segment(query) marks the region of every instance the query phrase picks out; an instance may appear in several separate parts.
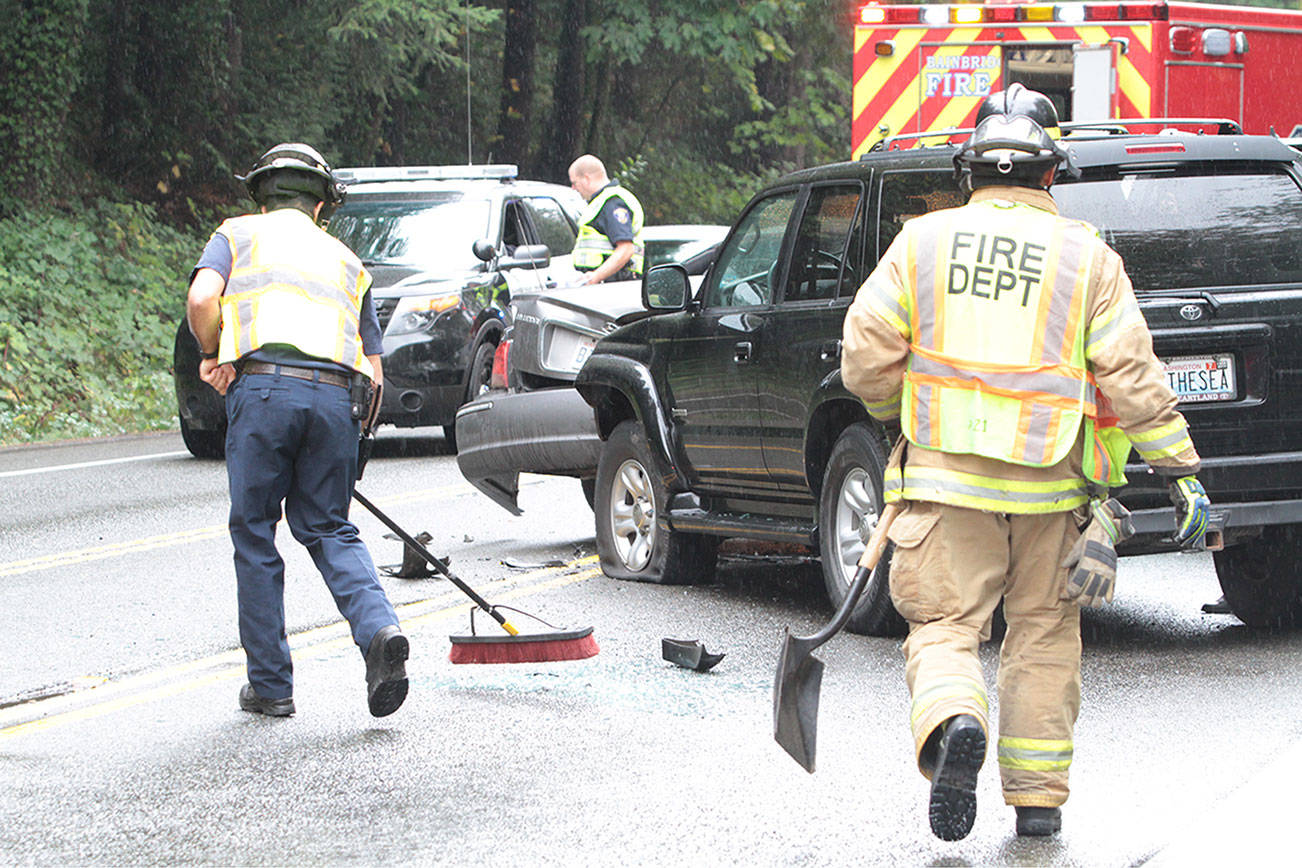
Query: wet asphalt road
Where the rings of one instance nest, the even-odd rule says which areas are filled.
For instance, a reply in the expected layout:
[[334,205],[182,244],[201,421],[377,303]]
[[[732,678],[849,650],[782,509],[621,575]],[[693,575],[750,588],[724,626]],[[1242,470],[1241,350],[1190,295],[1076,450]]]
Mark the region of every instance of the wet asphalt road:
[[[771,741],[771,685],[782,629],[812,632],[828,615],[814,564],[791,558],[775,564],[731,557],[712,587],[658,587],[609,581],[593,566],[592,517],[573,480],[528,478],[521,495],[524,517],[510,517],[464,483],[440,439],[387,434],[360,488],[410,531],[428,530],[455,570],[486,595],[568,626],[593,625],[602,652],[588,661],[500,666],[454,666],[447,661],[448,635],[467,627],[465,601],[444,580],[383,579],[413,642],[411,698],[394,716],[377,720],[366,713],[362,662],[306,554],[283,533],[298,715],[273,721],[237,711],[234,695],[242,682],[222,464],[188,458],[176,434],[0,451],[0,604],[6,614],[0,669],[0,864],[626,864],[1181,865],[1287,859],[1293,852],[1290,800],[1302,765],[1302,635],[1250,631],[1231,616],[1203,616],[1198,607],[1218,594],[1209,556],[1161,556],[1123,560],[1115,606],[1086,614],[1085,693],[1063,835],[1048,841],[1017,840],[991,762],[982,773],[976,829],[962,843],[940,843],[926,829],[926,784],[913,769],[898,640],[841,636],[819,652],[825,662],[817,773],[808,776]],[[689,673],[659,659],[659,640],[695,637],[728,656],[711,673]],[[379,564],[397,563],[401,546],[358,507],[354,515]],[[992,685],[997,648],[982,650]]]

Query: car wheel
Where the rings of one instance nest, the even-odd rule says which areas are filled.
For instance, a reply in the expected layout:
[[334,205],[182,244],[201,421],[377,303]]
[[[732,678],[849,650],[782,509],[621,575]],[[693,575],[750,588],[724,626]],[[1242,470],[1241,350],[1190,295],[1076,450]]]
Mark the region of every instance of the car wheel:
[[614,578],[669,584],[690,584],[708,582],[714,577],[719,541],[717,537],[672,531],[658,525],[658,514],[667,501],[667,491],[654,471],[649,445],[638,423],[628,420],[617,425],[604,446],[599,460],[595,488],[596,545],[603,573]]
[[180,416],[180,425],[183,442],[192,455],[198,458],[211,459],[224,459],[224,449],[225,429],[211,430],[193,428]]
[[595,502],[596,482],[596,478],[584,478],[580,480],[582,490],[586,501],[591,509],[595,510]]
[[[846,596],[869,537],[884,506],[881,487],[886,462],[884,451],[877,435],[865,423],[856,423],[846,428],[834,445],[824,476],[820,499],[819,526],[820,553],[825,586],[833,606],[839,607]],[[890,598],[888,577],[890,551],[889,547],[846,625],[851,632],[877,636],[898,635],[904,631],[905,623],[896,611]]]
[[489,341],[483,341],[476,349],[467,376],[466,402],[472,401],[490,391],[490,387],[494,357],[497,345]]
[[1216,573],[1226,601],[1234,615],[1249,626],[1294,628],[1302,622],[1302,558],[1299,554],[1299,547],[1302,543],[1302,526],[1294,525],[1265,526],[1261,537],[1213,553]]

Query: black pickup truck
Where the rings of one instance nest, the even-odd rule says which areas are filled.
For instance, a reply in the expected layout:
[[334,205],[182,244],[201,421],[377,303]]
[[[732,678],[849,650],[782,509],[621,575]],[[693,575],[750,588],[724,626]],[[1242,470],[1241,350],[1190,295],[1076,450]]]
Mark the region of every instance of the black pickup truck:
[[[595,490],[596,536],[603,570],[614,577],[664,582],[708,581],[720,538],[739,537],[800,543],[818,548],[830,600],[841,601],[882,503],[880,482],[890,436],[846,390],[839,375],[842,320],[856,291],[907,218],[963,202],[952,172],[953,144],[871,152],[859,161],[801,170],[778,180],[754,197],[729,233],[715,264],[697,292],[672,265],[650,271],[642,289],[647,315],[633,317],[598,343],[575,383],[595,414],[603,444]],[[1216,572],[1231,610],[1249,626],[1293,625],[1302,613],[1299,524],[1302,518],[1302,165],[1296,152],[1274,137],[1180,133],[1142,134],[1116,129],[1074,131],[1064,139],[1081,171],[1052,188],[1063,214],[1090,222],[1123,257],[1203,461],[1202,479],[1212,500],[1224,547],[1214,553]],[[1167,551],[1174,518],[1164,483],[1133,455],[1128,484],[1117,493],[1135,514],[1139,532],[1127,553]],[[867,591],[850,625],[861,633],[887,634],[901,627],[883,579]]]

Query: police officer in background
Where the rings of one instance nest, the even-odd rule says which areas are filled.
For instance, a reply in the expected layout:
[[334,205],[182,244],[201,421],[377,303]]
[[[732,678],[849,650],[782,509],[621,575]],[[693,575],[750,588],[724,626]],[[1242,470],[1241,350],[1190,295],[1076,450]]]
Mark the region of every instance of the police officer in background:
[[999,657],[997,754],[1005,803],[1015,807],[1018,835],[1050,835],[1060,830],[1080,696],[1080,607],[1111,601],[1116,562],[1114,544],[1131,532],[1127,513],[1105,490],[1124,483],[1122,472],[1131,444],[1153,469],[1167,478],[1176,508],[1176,540],[1186,547],[1200,546],[1210,504],[1196,477],[1200,461],[1165,377],[1120,258],[1088,224],[1059,217],[1048,188],[1068,154],[1046,131],[1059,125],[1056,111],[1047,97],[1016,84],[982,103],[975,131],[955,157],[956,171],[973,190],[969,204],[909,220],[860,290],[844,322],[843,379],[879,420],[897,421],[903,432],[885,471],[884,498],[904,506],[888,533],[895,546],[889,577],[893,602],[910,627],[904,650],[917,763],[930,782],[929,821],[934,834],[947,841],[965,838],[974,823],[976,782],[988,741],[988,701],[977,649],[1002,598],[1008,626]]
[[584,284],[594,284],[609,280],[631,280],[640,278],[643,271],[644,249],[642,235],[644,216],[642,206],[632,194],[608,177],[603,163],[594,155],[584,155],[573,161],[568,171],[571,186],[589,203],[582,214],[573,255],[575,269],[585,273]]
[[409,643],[379,582],[371,557],[347,515],[358,470],[359,412],[370,409],[358,394],[377,391],[381,380],[381,333],[369,290],[371,278],[357,256],[316,224],[343,199],[343,189],[322,156],[310,146],[287,142],[267,151],[243,180],[260,212],[225,220],[214,233],[193,272],[187,300],[187,319],[201,351],[200,377],[225,396],[227,416],[226,457],[231,503],[229,523],[237,579],[240,639],[246,652],[248,681],[238,696],[242,710],[281,717],[294,714],[292,663],[285,632],[284,565],[275,545],[275,528],[283,510],[294,537],[309,550],[365,658],[369,711],[376,717],[392,714],[406,698]]

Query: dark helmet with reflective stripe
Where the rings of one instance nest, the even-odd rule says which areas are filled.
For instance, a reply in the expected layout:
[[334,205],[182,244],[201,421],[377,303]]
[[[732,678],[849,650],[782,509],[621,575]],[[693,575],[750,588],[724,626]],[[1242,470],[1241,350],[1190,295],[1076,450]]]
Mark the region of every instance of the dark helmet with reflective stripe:
[[330,166],[316,149],[301,143],[283,143],[275,146],[262,155],[248,175],[235,177],[243,182],[254,201],[261,205],[271,196],[307,194],[318,199],[331,209],[344,200],[344,186],[335,177]]
[[1007,89],[989,95],[978,108],[976,129],[954,156],[956,177],[966,177],[972,186],[1003,184],[1038,187],[1047,170],[1065,163],[1072,169],[1069,154],[1048,132],[1058,128],[1059,122],[1057,111],[1049,97],[1015,83]]

